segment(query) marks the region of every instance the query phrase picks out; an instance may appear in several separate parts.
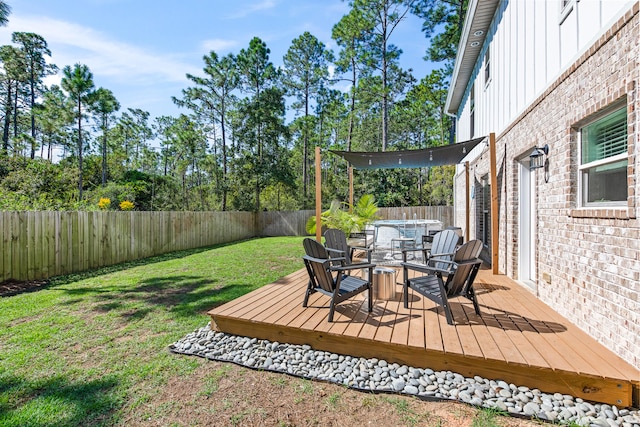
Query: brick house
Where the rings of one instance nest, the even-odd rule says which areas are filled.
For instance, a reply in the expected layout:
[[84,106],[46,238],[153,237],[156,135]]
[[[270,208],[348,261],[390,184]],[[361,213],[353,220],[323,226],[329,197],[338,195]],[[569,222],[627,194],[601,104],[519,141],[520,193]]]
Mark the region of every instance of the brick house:
[[[481,239],[489,249],[497,241],[497,270],[509,276],[631,364],[640,369],[640,157],[638,153],[640,142],[640,17],[638,0],[550,0],[528,1],[498,0],[470,0],[446,105],[447,112],[455,117],[458,142],[494,132],[496,144],[497,212],[491,212],[490,149],[482,143],[467,155],[468,168],[459,164],[455,179],[456,224],[465,224],[467,205],[470,211],[469,236]],[[536,146],[543,162],[541,168],[531,169],[531,153]],[[491,219],[497,219],[498,233],[492,236]]]

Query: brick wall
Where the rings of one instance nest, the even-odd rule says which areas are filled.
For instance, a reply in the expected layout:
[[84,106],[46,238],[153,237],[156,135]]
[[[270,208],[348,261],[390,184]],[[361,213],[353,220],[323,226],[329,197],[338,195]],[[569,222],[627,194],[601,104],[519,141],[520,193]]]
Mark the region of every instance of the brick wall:
[[[606,33],[497,138],[499,205],[499,270],[515,279],[519,279],[518,264],[519,243],[518,238],[519,187],[518,161],[527,155],[534,146],[549,145],[549,182],[545,184],[542,170],[535,172],[537,214],[537,295],[545,302],[634,366],[640,368],[640,202],[639,150],[640,106],[640,29],[639,8],[638,3]],[[620,209],[583,209],[578,206],[578,142],[576,133],[579,126],[600,110],[619,102],[626,103],[628,115],[629,186],[627,207]],[[488,155],[486,151],[471,167],[471,182],[489,173]],[[461,173],[456,179],[457,210],[456,222],[464,221],[458,209],[464,202],[465,176]],[[477,213],[478,190],[470,210]],[[478,220],[472,219],[470,232],[473,237]]]

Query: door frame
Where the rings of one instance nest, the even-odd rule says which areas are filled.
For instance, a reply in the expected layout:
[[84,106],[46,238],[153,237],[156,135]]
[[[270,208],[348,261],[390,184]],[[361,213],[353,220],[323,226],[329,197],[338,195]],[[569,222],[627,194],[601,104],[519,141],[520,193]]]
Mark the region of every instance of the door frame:
[[527,157],[518,162],[518,197],[519,201],[518,220],[518,280],[535,292],[537,289],[537,226],[536,203],[536,172],[529,169],[529,159]]

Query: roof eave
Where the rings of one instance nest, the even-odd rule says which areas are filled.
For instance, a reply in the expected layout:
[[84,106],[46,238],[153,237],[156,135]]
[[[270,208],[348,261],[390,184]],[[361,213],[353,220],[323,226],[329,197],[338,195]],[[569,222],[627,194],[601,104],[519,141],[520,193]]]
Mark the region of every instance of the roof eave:
[[470,79],[481,51],[497,8],[499,4],[502,0],[471,0],[468,7],[457,55],[445,106],[445,110],[449,115],[456,116],[467,86]]

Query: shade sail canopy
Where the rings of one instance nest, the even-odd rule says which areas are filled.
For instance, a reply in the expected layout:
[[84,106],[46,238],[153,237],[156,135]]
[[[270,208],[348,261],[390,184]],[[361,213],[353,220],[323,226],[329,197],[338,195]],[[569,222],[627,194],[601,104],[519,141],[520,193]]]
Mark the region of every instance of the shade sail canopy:
[[418,168],[456,164],[460,162],[475,146],[486,139],[486,136],[459,143],[425,149],[377,152],[363,152],[343,151],[329,150],[333,153],[342,157],[350,163],[355,169],[380,169],[403,168]]

